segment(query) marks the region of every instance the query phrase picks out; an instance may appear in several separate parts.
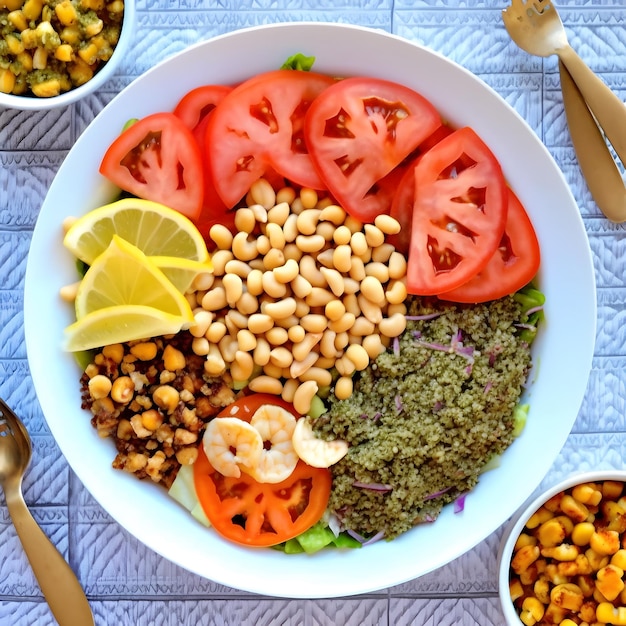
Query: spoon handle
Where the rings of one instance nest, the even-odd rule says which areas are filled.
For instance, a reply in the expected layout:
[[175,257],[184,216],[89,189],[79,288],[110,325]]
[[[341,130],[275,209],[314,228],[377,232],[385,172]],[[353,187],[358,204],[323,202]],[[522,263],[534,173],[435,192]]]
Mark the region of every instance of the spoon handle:
[[19,487],[5,491],[8,511],[44,596],[59,626],[94,626],[94,619],[88,601],[80,584],[70,566],[35,521],[25,503]]
[[572,141],[582,173],[595,202],[608,219],[614,222],[626,222],[626,188],[616,164],[600,130],[581,93],[564,64],[560,61],[559,68],[564,107]]
[[626,165],[626,106],[616,94],[594,73],[571,47],[567,45],[556,52],[567,69],[601,128],[615,150],[621,161]]

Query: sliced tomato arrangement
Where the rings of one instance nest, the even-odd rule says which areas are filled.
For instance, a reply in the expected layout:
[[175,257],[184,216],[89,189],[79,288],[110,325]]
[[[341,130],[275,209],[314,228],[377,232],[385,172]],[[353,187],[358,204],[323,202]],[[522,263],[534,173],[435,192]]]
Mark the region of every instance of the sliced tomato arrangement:
[[417,161],[410,184],[414,194],[407,276],[407,292],[418,295],[440,295],[464,284],[482,270],[494,253],[502,238],[507,216],[507,187],[498,161],[486,145],[471,128],[465,127],[455,131],[437,143]]
[[[260,483],[243,471],[239,478],[226,477],[212,467],[201,445],[198,458],[194,465],[194,479],[197,496],[207,517],[218,533],[230,540],[243,545],[261,547],[276,545],[301,534],[320,520],[326,509],[331,488],[332,479],[330,470],[311,467],[300,460],[287,480],[277,483]],[[274,404],[286,409],[299,418],[293,406],[280,398],[266,394],[252,394],[238,400],[224,409],[215,419],[226,417],[235,417],[249,422],[257,409],[266,404]]]
[[201,153],[192,133],[178,117],[169,111],[150,115],[135,122],[122,132],[107,149],[100,166],[100,172],[111,181],[123,190],[138,197],[159,202],[177,210],[193,220],[198,218],[202,209],[204,189],[204,179]]
[[398,83],[373,78],[351,77],[337,82],[322,93],[311,105],[305,119],[305,136],[310,154],[329,191],[349,213],[364,222],[371,222],[379,213],[388,212],[393,191],[391,186],[378,184],[443,123],[433,104],[416,92]]
[[478,303],[497,299],[516,292],[530,282],[536,274],[540,265],[540,247],[533,225],[520,201],[509,187],[507,218],[505,230],[497,250],[482,270],[468,282],[455,289],[439,296],[444,299],[464,303]]
[[320,190],[325,186],[312,164],[303,135],[304,118],[309,107],[319,94],[335,82],[333,78],[322,74],[289,70],[277,70],[258,75],[237,86],[222,102],[211,115],[207,125],[205,143],[217,192],[227,206],[232,207],[247,193],[251,185],[268,170],[272,170],[296,184]]

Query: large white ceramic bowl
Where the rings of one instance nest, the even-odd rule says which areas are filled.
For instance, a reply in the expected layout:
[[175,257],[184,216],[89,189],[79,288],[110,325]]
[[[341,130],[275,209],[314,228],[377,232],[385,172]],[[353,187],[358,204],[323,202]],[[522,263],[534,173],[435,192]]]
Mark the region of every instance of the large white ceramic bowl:
[[[68,155],[51,186],[34,232],[26,274],[25,323],[28,357],[37,394],[51,431],[70,465],[96,499],[127,530],[158,553],[193,572],[226,585],[253,592],[286,597],[333,597],[373,591],[410,580],[449,562],[475,546],[507,520],[540,483],[564,443],[579,410],[589,374],[595,336],[596,307],[594,276],[589,247],[580,214],[561,172],[531,129],[497,94],[469,72],[432,51],[379,31],[337,24],[296,23],[258,27],[227,34],[195,46],[151,69],[119,94],[87,128]],[[546,322],[535,344],[536,371],[526,395],[531,407],[526,429],[503,456],[500,467],[483,475],[477,488],[467,497],[464,512],[455,515],[449,506],[435,523],[419,526],[397,539],[346,552],[327,550],[310,557],[237,547],[198,524],[161,489],[111,467],[114,451],[112,442],[100,440],[90,423],[90,414],[80,409],[79,371],[71,355],[61,351],[63,328],[73,321],[71,308],[60,301],[58,289],[76,279],[74,262],[63,248],[61,223],[66,215],[79,215],[110,200],[114,191],[97,172],[102,154],[128,118],[172,109],[182,95],[202,83],[236,83],[256,73],[276,68],[295,51],[316,56],[315,70],[336,75],[371,75],[404,83],[425,95],[454,126],[471,125],[491,147],[534,222],[543,254],[539,282],[547,297],[545,309]]]
[[45,98],[32,95],[17,95],[0,92],[0,108],[6,108],[33,111],[45,111],[64,107],[78,101],[95,92],[107,81],[113,76],[130,49],[135,31],[136,13],[136,0],[124,0],[124,16],[119,40],[110,59],[102,65],[90,80],[79,86],[71,89],[56,96]]

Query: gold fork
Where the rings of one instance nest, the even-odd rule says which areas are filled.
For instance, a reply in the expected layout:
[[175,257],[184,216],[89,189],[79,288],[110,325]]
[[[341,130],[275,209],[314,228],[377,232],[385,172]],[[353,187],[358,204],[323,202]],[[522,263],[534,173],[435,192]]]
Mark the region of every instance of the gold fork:
[[[626,221],[625,187],[608,148],[600,136],[600,129],[612,145],[622,163],[626,164],[626,106],[584,62],[569,44],[564,27],[555,7],[550,0],[511,0],[511,5],[502,11],[504,24],[513,41],[522,49],[531,54],[544,57],[554,54],[559,56],[564,101],[568,124],[580,164],[595,201],[608,218],[618,222]],[[581,96],[589,109],[580,105]],[[604,170],[609,165],[610,171]]]

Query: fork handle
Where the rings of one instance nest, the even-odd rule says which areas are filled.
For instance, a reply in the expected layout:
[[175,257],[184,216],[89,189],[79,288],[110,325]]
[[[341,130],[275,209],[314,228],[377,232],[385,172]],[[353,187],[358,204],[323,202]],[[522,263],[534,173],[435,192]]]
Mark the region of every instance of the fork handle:
[[5,495],[8,511],[43,594],[55,618],[60,626],[93,626],[94,622],[93,615],[83,590],[72,569],[41,529],[32,516],[26,505],[19,489],[6,489]]
[[616,164],[603,136],[580,91],[562,62],[559,62],[560,77],[565,113],[573,144],[581,170],[594,201],[608,219],[617,223],[626,221],[626,188]]
[[622,163],[626,165],[626,106],[620,99],[586,64],[574,50],[571,46],[567,45],[557,50],[558,55],[576,84],[598,124],[614,148]]

